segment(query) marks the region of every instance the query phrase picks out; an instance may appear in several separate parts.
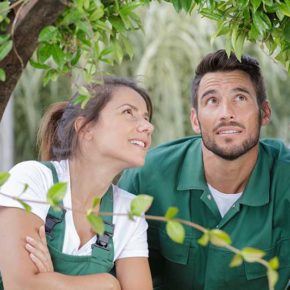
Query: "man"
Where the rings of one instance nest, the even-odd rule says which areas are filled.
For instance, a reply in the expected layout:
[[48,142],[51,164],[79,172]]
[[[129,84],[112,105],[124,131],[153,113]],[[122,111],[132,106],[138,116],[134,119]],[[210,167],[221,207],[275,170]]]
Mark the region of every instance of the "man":
[[[226,232],[231,236],[232,245],[240,249],[246,247],[254,247],[265,251],[267,260],[277,255],[280,261],[279,280],[275,289],[284,290],[290,277],[290,153],[281,142],[271,140],[259,142],[260,128],[269,123],[271,112],[258,62],[249,56],[243,56],[240,63],[234,54],[229,57],[223,49],[206,56],[197,68],[192,88],[192,102],[191,121],[194,131],[202,135],[182,139],[162,145],[152,150],[148,155],[144,167],[125,172],[119,182],[120,186],[133,193],[146,193],[154,196],[154,202],[148,214],[157,215],[164,215],[169,206],[177,206],[179,210],[178,218],[191,221],[210,229],[217,228]],[[197,290],[221,290],[230,289],[241,290],[268,289],[268,284],[265,267],[257,263],[246,263],[234,268],[229,267],[233,254],[227,250],[210,244],[204,248],[196,242],[202,233],[187,226],[185,240],[182,245],[174,243],[166,234],[164,223],[150,222],[148,235],[152,271],[156,289]]]

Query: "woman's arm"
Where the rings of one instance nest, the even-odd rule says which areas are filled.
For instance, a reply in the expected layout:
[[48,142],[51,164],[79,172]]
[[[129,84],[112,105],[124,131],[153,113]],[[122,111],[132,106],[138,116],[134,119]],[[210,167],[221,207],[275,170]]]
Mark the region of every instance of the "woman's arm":
[[50,273],[40,273],[30,258],[28,253],[25,249],[26,241],[26,237],[29,236],[36,240],[38,237],[38,230],[43,223],[41,219],[34,214],[28,213],[21,209],[0,207],[0,258],[0,268],[5,290],[35,290],[40,289],[44,290],[48,289],[61,290],[65,289],[76,290],[120,290],[120,285],[117,279],[108,273],[80,276],[69,276],[54,272]]
[[121,258],[115,262],[116,266],[116,272],[117,278],[121,285],[122,290],[153,290],[151,274],[147,257],[131,257],[129,258]]

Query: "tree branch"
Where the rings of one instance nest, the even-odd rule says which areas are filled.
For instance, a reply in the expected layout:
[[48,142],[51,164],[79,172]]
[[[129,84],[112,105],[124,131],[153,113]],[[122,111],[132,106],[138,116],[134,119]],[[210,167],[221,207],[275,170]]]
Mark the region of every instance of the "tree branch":
[[66,1],[60,0],[31,0],[23,6],[17,15],[17,17],[14,21],[14,25],[10,27],[10,33],[12,32],[11,29],[13,29],[13,48],[10,52],[0,63],[0,68],[4,69],[6,73],[6,79],[4,82],[0,82],[0,122],[10,97],[27,63],[37,46],[38,35],[43,28],[54,23],[59,15],[61,14],[67,5]]

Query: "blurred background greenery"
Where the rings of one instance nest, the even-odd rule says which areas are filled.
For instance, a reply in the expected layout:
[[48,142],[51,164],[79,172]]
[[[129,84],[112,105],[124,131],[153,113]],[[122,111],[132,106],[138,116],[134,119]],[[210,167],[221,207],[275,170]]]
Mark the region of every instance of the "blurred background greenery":
[[[138,10],[143,20],[143,31],[130,32],[130,38],[134,45],[134,59],[125,59],[119,66],[101,68],[114,75],[132,77],[138,81],[149,91],[153,101],[155,111],[153,121],[156,129],[154,133],[153,146],[175,138],[193,134],[189,121],[190,106],[190,84],[196,67],[203,56],[212,51],[225,47],[224,39],[220,38],[210,41],[214,31],[214,24],[202,18],[197,14],[187,15],[183,13],[176,13],[172,6],[166,3],[160,4],[156,2],[152,2],[149,8]],[[39,122],[45,108],[53,102],[70,98],[72,83],[76,77],[74,73],[49,83],[46,87],[42,86],[43,72],[28,66],[21,79],[14,94],[14,163],[25,160],[37,158],[36,137]],[[272,120],[270,125],[263,129],[262,137],[275,137],[283,139],[286,143],[290,145],[290,106],[286,105],[290,94],[289,77],[284,69],[265,54],[260,47],[253,45],[246,45],[246,52],[258,58],[263,70],[269,98],[272,106]]]

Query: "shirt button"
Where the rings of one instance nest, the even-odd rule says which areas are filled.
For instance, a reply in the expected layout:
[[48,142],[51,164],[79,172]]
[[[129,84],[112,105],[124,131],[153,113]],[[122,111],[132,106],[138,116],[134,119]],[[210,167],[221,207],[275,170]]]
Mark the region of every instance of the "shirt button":
[[207,197],[210,201],[211,199],[212,198],[210,194],[208,194]]
[[217,228],[219,228],[218,224],[216,227]]

